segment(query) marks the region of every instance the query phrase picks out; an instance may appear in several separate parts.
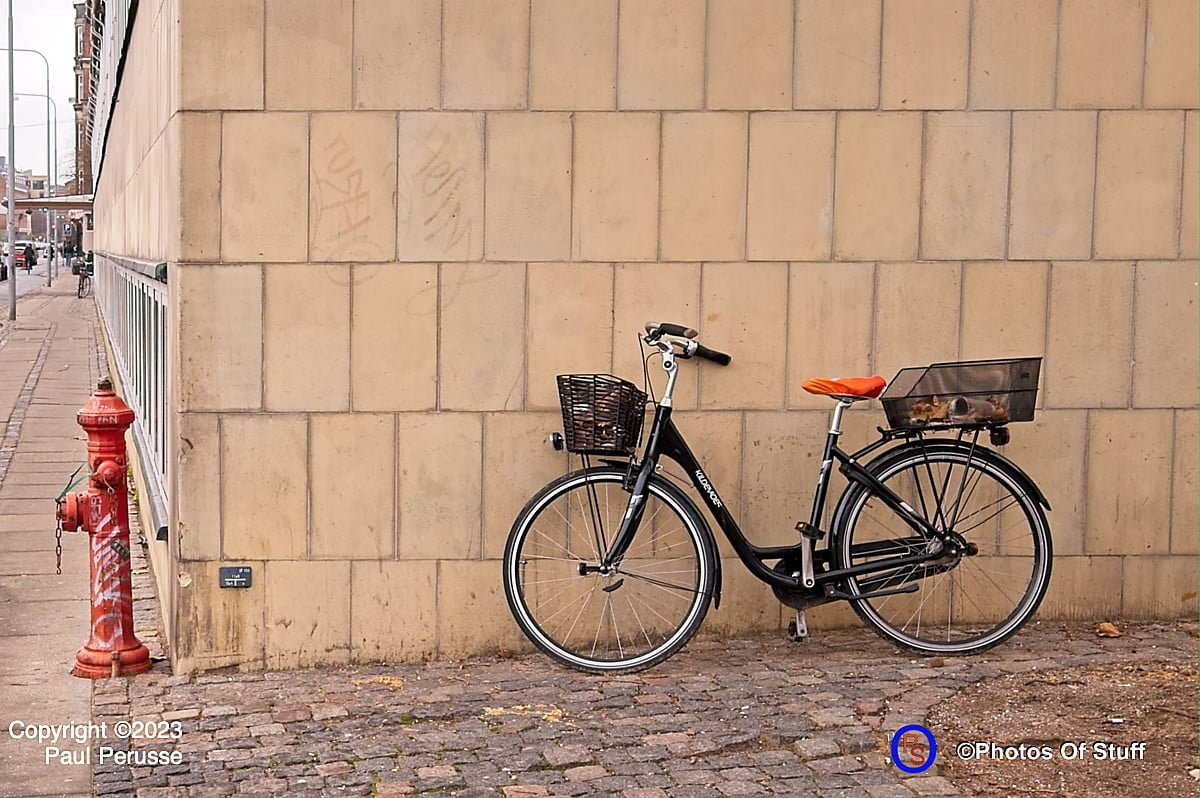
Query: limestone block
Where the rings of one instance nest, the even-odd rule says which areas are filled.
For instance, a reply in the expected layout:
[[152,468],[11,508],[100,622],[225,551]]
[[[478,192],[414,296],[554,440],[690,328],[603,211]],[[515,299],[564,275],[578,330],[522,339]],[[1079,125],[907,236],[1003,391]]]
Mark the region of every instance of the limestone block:
[[917,252],[921,170],[922,119],[920,114],[846,112],[840,115],[837,132],[834,258],[846,260],[883,258],[890,259],[915,257]]
[[1000,451],[1028,473],[1039,486],[1053,509],[1046,515],[1050,524],[1055,557],[1083,553],[1084,521],[1086,502],[1085,460],[1088,445],[1087,430],[1087,410],[1038,410],[1032,423],[1011,425],[1011,443]]
[[1172,484],[1171,553],[1176,554],[1200,554],[1200,531],[1198,527],[1198,488],[1200,481],[1200,433],[1197,411],[1176,411],[1174,438],[1175,443]]
[[484,416],[483,435],[483,557],[497,559],[502,557],[508,534],[518,514],[528,500],[545,485],[579,463],[567,454],[553,451],[547,443],[550,433],[562,431],[563,422],[560,412],[547,413],[492,413]]
[[825,109],[844,108],[877,108],[879,96],[881,0],[796,0],[794,107],[800,108]]
[[700,366],[700,407],[706,409],[745,408],[781,408],[784,403],[784,384],[788,279],[786,263],[704,264],[702,285],[703,339],[706,345],[732,355],[732,363],[724,367],[705,362]]
[[351,655],[354,662],[411,662],[429,659],[436,653],[437,615],[436,610],[437,586],[437,563],[430,561],[396,562],[379,561],[375,562],[360,561],[351,563]]
[[370,109],[426,109],[439,107],[440,102],[441,17],[442,5],[440,0],[410,0],[400,3],[389,0],[356,0],[354,7],[354,107]]
[[1053,263],[1051,267],[1047,354],[1042,377],[1046,405],[1053,407],[1127,407],[1130,395],[1132,344],[1131,326],[1133,310],[1133,264],[1125,262]]
[[393,557],[395,550],[395,456],[396,446],[394,420],[390,414],[316,414],[311,421],[310,459],[311,463],[310,497],[311,509],[311,550],[313,558],[376,559]]
[[309,194],[309,256],[312,261],[389,261],[395,258],[397,225],[396,202],[396,117],[392,113],[356,111],[352,112],[313,114],[311,121],[310,181]]
[[809,520],[814,489],[820,466],[821,447],[829,427],[828,414],[823,412],[792,412],[748,412],[745,417],[745,435],[742,448],[743,504],[741,523],[744,534],[757,545],[786,545],[798,542],[794,526],[798,520]]
[[183,410],[254,410],[262,406],[262,271],[259,265],[227,266],[204,266],[187,264],[176,268],[172,273],[171,289],[177,311],[179,408]]
[[[742,492],[741,472],[742,464],[742,414],[738,412],[685,412],[673,414],[672,419],[687,441],[690,448],[701,465],[711,484],[730,513],[741,522]],[[686,485],[687,494],[701,510],[715,537],[722,557],[736,556],[725,535],[709,509],[705,500],[692,485],[690,476],[673,461],[663,460],[663,469],[678,478],[678,484]]]
[[178,3],[178,34],[180,46],[177,50],[180,110],[206,110],[263,109],[264,21],[264,0],[213,0],[206,3]]
[[397,415],[399,538],[399,559],[406,560],[448,558],[463,559],[479,557],[481,548],[481,473],[482,417],[478,414],[451,413],[421,414]]
[[350,267],[345,265],[276,265],[265,266],[263,371],[264,385],[264,405],[267,410],[332,411],[349,410],[350,337]]
[[354,32],[353,28],[354,0],[266,0],[265,41],[265,92],[267,108],[283,110],[333,110],[350,108],[353,71]]
[[519,332],[525,328],[525,264],[478,263],[474,264],[442,264],[440,272],[440,316],[442,332],[439,351],[440,405],[442,409],[467,410],[508,410],[521,408],[524,394],[523,340]]
[[533,649],[513,620],[505,599],[501,577],[501,562],[496,560],[478,561],[442,561],[438,563],[438,657],[452,659],[492,652],[529,651]]
[[516,109],[525,107],[528,78],[529,44],[529,0],[443,0],[442,57],[443,107],[463,109]]
[[268,668],[282,669],[322,665],[346,664],[350,658],[350,610],[351,604],[350,563],[346,561],[305,562],[300,561],[278,561],[265,564],[267,634],[266,659]]
[[613,271],[611,264],[561,264],[539,263],[528,266],[528,301],[526,382],[528,394],[527,405],[530,409],[552,409],[560,407],[555,376],[564,373],[609,373],[612,367]]
[[1200,318],[1197,311],[1197,299],[1200,271],[1195,261],[1169,262],[1143,262],[1136,264],[1134,312],[1133,389],[1133,406],[1138,407],[1195,407],[1200,389],[1200,367],[1188,347],[1181,346],[1181,342],[1200,339]]
[[1091,621],[1116,617],[1121,614],[1122,574],[1122,557],[1072,556],[1057,556],[1057,548],[1049,587],[1037,614],[1037,618]]
[[661,258],[673,260],[707,259],[732,260],[743,258],[745,241],[747,115],[730,113],[667,114],[663,120],[662,169]]
[[[179,674],[243,665],[261,668],[264,663],[266,636],[263,620],[263,607],[265,596],[264,563],[240,560],[235,562],[189,562],[180,564],[177,613],[178,633],[175,644],[174,671]],[[249,565],[253,570],[254,577],[248,589],[220,589],[218,569],[225,565]]]
[[1143,105],[1148,108],[1196,108],[1200,101],[1200,7],[1191,0],[1150,0],[1147,19],[1145,80]]
[[1060,18],[1057,105],[1061,108],[1135,108],[1141,101],[1146,13],[1145,0],[1130,2],[1112,2],[1108,0],[1062,0]]
[[220,492],[221,470],[221,443],[219,429],[219,416],[214,414],[182,413],[177,416],[178,440],[175,449],[175,464],[172,474],[174,481],[171,505],[176,512],[171,531],[177,535],[180,560],[218,560],[221,555],[221,496]]
[[1199,114],[1195,111],[1186,112],[1183,188],[1179,245],[1180,257],[1195,258],[1200,255],[1200,129]]
[[490,114],[487,125],[486,257],[499,260],[537,260],[568,259],[570,251],[572,122],[569,115],[556,113]]
[[1086,112],[1057,111],[1013,114],[1011,198],[1008,257],[1016,259],[1056,258],[1071,259],[1088,259],[1091,253],[1092,216],[1095,181],[1096,115]]
[[833,113],[763,113],[750,115],[747,229],[748,257],[755,260],[828,259],[832,240],[834,139],[835,121]]
[[303,558],[307,551],[307,425],[303,415],[226,415],[221,420],[221,474],[223,549],[225,557],[231,559],[249,558],[266,559]]
[[1049,268],[1045,262],[975,262],[963,264],[962,354],[963,359],[984,359],[1006,357],[1043,356],[1046,351],[1046,302]]
[[291,113],[237,113],[222,115],[221,187],[221,252],[223,260],[234,262],[257,261],[285,262],[307,260],[308,175],[309,134],[307,115]]
[[875,265],[868,263],[794,263],[790,266],[788,337],[788,406],[827,410],[833,405],[828,398],[807,393],[801,387],[803,380],[814,377],[867,376],[870,369],[872,323],[871,312],[874,300]]
[[[651,321],[677,323],[700,330],[700,265],[695,263],[667,263],[639,264],[616,265],[613,328],[613,373],[640,386],[642,382],[642,350],[635,337],[644,334],[644,324]],[[697,400],[698,369],[685,364],[677,379],[674,398],[676,409],[695,409]],[[655,395],[660,397],[666,385],[666,376],[655,359],[649,366],[651,382]]]
[[1152,111],[1148,112],[1110,112],[1100,113],[1095,206],[1095,258],[1172,258],[1177,250],[1184,113],[1179,112]]
[[976,0],[973,11],[971,49],[970,107],[982,109],[1052,108],[1054,103],[1056,50],[1058,30],[1057,4],[1038,0]]
[[617,57],[617,0],[533,0],[531,7],[530,107],[535,109],[560,110],[564,109],[607,110],[615,108]]
[[178,259],[182,261],[219,261],[221,237],[221,183],[213,178],[220,175],[222,137],[221,130],[221,115],[214,113],[181,113],[176,115],[174,129],[178,139],[179,176],[178,194],[169,225],[178,231],[179,242]]
[[1159,557],[1139,556],[1123,558],[1124,569],[1122,581],[1122,616],[1128,618],[1193,618],[1197,612],[1197,558],[1190,556]]
[[1092,410],[1089,419],[1087,510],[1087,524],[1085,532],[1085,552],[1092,554],[1164,554],[1169,551],[1170,531],[1171,453],[1172,449],[1173,413],[1168,410]]
[[789,0],[709,0],[707,12],[707,107],[714,109],[786,109],[791,107],[793,44],[793,3]]
[[433,264],[356,265],[353,271],[351,330],[351,390],[354,409],[381,411],[431,409],[437,404],[437,267]]
[[736,557],[723,558],[721,604],[718,610],[710,610],[700,631],[701,639],[717,639],[724,640],[753,632],[760,632],[780,629],[779,605],[769,586],[754,577]]
[[412,113],[399,115],[398,253],[401,260],[479,260],[483,254],[484,186],[484,123],[482,115],[462,113]]
[[657,249],[658,196],[660,121],[657,115],[636,113],[604,114],[578,114],[575,119],[574,162],[573,254],[577,260],[653,260]]
[[[880,263],[877,269],[874,371],[890,380],[901,368],[955,360],[959,350],[961,265],[955,262],[927,262],[923,263]],[[914,313],[914,308],[920,308],[920,313]]]
[[887,0],[883,10],[881,104],[884,109],[956,109],[966,107],[969,45],[968,38],[970,19],[969,0]]
[[1009,113],[972,112],[928,114],[925,149],[923,203],[921,221],[921,255],[930,258],[1002,258],[1005,250],[1005,225],[1008,197]]
[[619,17],[617,100],[619,109],[699,109],[703,106],[706,9],[706,0],[643,0],[623,5]]

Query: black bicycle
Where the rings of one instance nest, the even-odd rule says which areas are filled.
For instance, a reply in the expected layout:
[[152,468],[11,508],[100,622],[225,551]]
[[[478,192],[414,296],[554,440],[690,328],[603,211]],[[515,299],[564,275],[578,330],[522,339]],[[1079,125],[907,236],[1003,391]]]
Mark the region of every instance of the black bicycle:
[[[711,604],[720,605],[721,563],[713,533],[695,501],[661,469],[661,457],[681,465],[746,568],[797,613],[788,630],[796,640],[807,637],[806,608],[845,599],[874,631],[897,645],[927,654],[972,654],[991,648],[1014,634],[1036,611],[1050,582],[1052,547],[1044,494],[1024,471],[979,440],[985,430],[994,446],[1009,442],[1008,422],[1032,420],[1041,358],[944,363],[900,372],[887,389],[881,377],[806,380],[805,389],[836,400],[809,520],[797,523],[798,543],[780,547],[757,547],[746,538],[672,420],[672,399],[680,360],[696,358],[727,366],[730,356],[698,344],[696,331],[677,324],[649,323],[642,341],[661,362],[668,379],[661,399],[654,403],[632,383],[604,374],[558,376],[567,450],[582,455],[584,467],[550,482],[525,505],[512,526],[504,553],[503,578],[508,604],[519,627],[538,648],[562,664],[592,673],[631,671],[652,667],[678,651],[695,634]],[[844,411],[855,402],[880,397],[890,422],[875,442],[850,454],[838,447]],[[828,532],[821,526],[833,463],[849,483],[834,507]],[[636,456],[647,403],[655,408],[640,459]],[[555,434],[551,441],[560,449],[564,438]]]
[[72,261],[72,272],[78,275],[77,292],[77,298],[83,298],[90,293],[94,266],[81,258],[77,258]]

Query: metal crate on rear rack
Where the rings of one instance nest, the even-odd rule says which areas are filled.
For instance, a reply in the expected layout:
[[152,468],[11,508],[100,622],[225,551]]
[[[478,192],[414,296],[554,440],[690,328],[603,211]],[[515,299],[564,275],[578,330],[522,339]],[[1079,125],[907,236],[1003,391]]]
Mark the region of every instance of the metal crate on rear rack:
[[880,398],[890,426],[895,429],[944,428],[977,425],[999,426],[1011,422],[1031,421],[1034,416],[1041,361],[1040,357],[937,363],[925,367],[905,368],[898,373]]
[[629,455],[637,448],[645,410],[647,395],[630,382],[607,374],[558,375],[557,380],[567,450],[577,454],[602,455]]

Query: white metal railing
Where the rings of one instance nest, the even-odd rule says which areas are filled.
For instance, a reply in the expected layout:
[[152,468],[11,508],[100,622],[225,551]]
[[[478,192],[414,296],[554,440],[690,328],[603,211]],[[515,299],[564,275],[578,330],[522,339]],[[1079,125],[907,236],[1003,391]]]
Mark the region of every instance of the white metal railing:
[[124,400],[135,411],[134,440],[138,447],[157,528],[167,524],[167,494],[165,490],[168,452],[167,394],[168,378],[168,301],[166,284],[157,277],[166,278],[159,264],[96,252],[94,282],[96,299],[121,380]]

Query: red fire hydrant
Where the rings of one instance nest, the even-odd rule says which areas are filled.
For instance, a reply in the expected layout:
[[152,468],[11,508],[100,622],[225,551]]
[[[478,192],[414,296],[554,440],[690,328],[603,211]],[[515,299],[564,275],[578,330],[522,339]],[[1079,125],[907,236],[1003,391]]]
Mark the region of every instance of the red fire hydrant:
[[88,464],[92,473],[87,492],[67,494],[57,510],[64,531],[84,530],[91,535],[91,631],[89,640],[77,653],[73,675],[93,679],[141,673],[151,668],[149,651],[134,635],[131,577],[125,434],[135,414],[114,391],[111,380],[103,379],[92,396],[77,415],[78,422],[88,434]]

